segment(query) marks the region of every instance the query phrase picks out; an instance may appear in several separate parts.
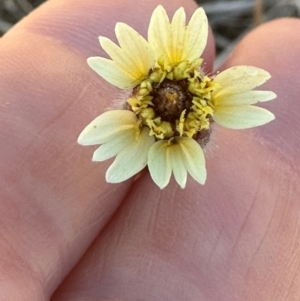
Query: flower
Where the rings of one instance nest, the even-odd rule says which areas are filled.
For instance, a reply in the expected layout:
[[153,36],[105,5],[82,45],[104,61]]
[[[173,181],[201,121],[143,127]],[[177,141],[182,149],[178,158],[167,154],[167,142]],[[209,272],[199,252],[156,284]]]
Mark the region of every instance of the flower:
[[83,130],[78,139],[78,143],[84,145],[102,145],[93,153],[93,161],[101,161],[117,156],[105,174],[107,182],[116,183],[126,180],[139,172],[148,165],[151,177],[160,188],[167,186],[173,173],[175,180],[183,189],[186,185],[188,173],[200,184],[205,184],[206,177],[205,159],[203,149],[209,138],[213,121],[231,129],[244,129],[266,124],[275,118],[272,113],[253,104],[274,99],[276,96],[274,92],[253,90],[271,78],[268,72],[254,66],[239,66],[230,68],[213,76],[206,75],[201,66],[203,61],[200,57],[206,45],[208,33],[208,23],[204,10],[200,8],[196,9],[187,26],[184,8],[178,9],[170,22],[164,8],[160,5],[153,11],[148,30],[148,41],[132,28],[123,23],[117,23],[115,29],[119,45],[104,37],[99,38],[100,43],[111,59],[92,57],[88,59],[89,66],[107,81],[118,88],[130,90],[130,94],[122,109],[107,111],[96,118]]

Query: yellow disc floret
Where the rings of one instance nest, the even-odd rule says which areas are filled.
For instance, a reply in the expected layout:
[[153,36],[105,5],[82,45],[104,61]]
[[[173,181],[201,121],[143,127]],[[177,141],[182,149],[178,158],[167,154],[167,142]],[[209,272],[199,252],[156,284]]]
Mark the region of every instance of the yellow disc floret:
[[154,137],[158,140],[169,140],[175,137],[186,137],[193,138],[197,140],[197,136],[201,136],[209,130],[213,114],[213,109],[210,105],[212,94],[219,86],[212,78],[205,76],[200,67],[203,60],[200,58],[191,62],[187,61],[183,61],[172,66],[168,65],[164,65],[164,60],[158,60],[155,66],[149,73],[148,77],[137,86],[133,91],[131,96],[127,101],[129,107],[136,115],[142,127],[146,126],[150,129],[149,135]]

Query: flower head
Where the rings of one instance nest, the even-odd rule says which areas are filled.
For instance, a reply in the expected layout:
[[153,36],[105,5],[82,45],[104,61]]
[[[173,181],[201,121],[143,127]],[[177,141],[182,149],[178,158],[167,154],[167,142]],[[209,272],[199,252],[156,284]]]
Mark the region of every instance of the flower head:
[[214,76],[207,76],[201,67],[203,61],[200,57],[206,45],[208,33],[208,24],[204,9],[198,8],[186,26],[186,16],[183,8],[178,9],[170,21],[163,7],[159,5],[152,14],[148,31],[148,41],[125,23],[117,23],[115,30],[119,46],[103,36],[99,38],[101,46],[111,58],[93,57],[88,59],[89,66],[108,82],[122,89],[131,89],[130,95],[126,101],[123,109],[108,111],[99,116],[88,125],[79,136],[78,142],[83,145],[102,145],[94,152],[93,161],[102,161],[117,156],[106,174],[106,181],[113,183],[121,182],[131,177],[148,165],[152,179],[161,189],[169,183],[172,173],[179,186],[185,188],[188,173],[199,183],[204,184],[206,179],[206,172],[203,148],[208,141],[213,121],[231,129],[245,129],[265,124],[274,119],[274,115],[268,111],[253,104],[274,99],[276,95],[270,91],[252,90],[261,85],[270,78],[269,72],[250,66],[239,66],[230,68]]

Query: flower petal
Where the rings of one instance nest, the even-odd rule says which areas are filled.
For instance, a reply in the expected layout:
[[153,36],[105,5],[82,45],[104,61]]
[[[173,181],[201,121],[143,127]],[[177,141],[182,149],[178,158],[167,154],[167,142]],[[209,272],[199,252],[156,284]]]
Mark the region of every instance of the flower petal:
[[189,172],[194,179],[204,185],[206,178],[205,160],[203,152],[199,144],[194,139],[183,137],[177,137],[174,144],[169,144],[168,141],[159,141],[153,144],[149,151],[148,160],[148,165],[151,176],[154,182],[162,189],[169,183],[172,171],[173,169],[174,176],[178,184],[183,188],[185,187],[187,178],[187,172]]
[[169,51],[170,53],[170,62],[172,63],[181,61],[183,56],[183,52],[185,51],[185,30],[186,16],[185,12],[183,8],[179,8],[175,13],[172,20],[171,26]]
[[105,37],[99,37],[99,40],[102,47],[112,59],[112,61],[101,57],[93,57],[88,59],[89,66],[108,82],[122,89],[133,87],[140,83],[148,74],[154,63],[154,56],[151,48],[147,41],[136,31],[125,23],[116,23],[115,32],[121,47],[118,46],[109,39]]
[[243,92],[252,90],[256,87],[261,85],[267,81],[271,77],[269,73],[262,69],[256,67],[250,66],[238,66],[236,67],[232,67],[220,73],[215,77],[214,81],[220,84],[222,87],[213,94],[213,98],[220,97],[225,95]]
[[137,32],[125,23],[117,23],[116,26],[115,31],[120,45],[126,55],[129,65],[129,69],[134,74],[135,78],[140,80],[145,78],[148,74],[150,69],[154,66],[154,56],[151,48],[147,41]]
[[106,142],[112,139],[117,135],[121,135],[125,132],[131,129],[135,129],[136,123],[137,121],[136,116],[133,112],[126,110],[114,110],[105,112],[93,120],[81,133],[78,139],[78,143],[82,145],[92,145],[101,144]]
[[160,4],[154,11],[151,18],[148,31],[148,40],[155,54],[156,59],[163,57],[166,65],[170,65],[186,60],[192,61],[201,55],[207,43],[208,31],[208,23],[206,15],[202,8],[197,9],[193,15],[187,27],[185,24],[186,22],[186,15],[183,7],[177,10],[174,15],[171,24],[164,8]]
[[149,150],[151,146],[155,140],[153,136],[149,136],[149,128],[144,128],[141,132],[138,140],[124,149],[117,155],[115,160],[109,168],[106,173],[106,181],[110,183],[118,183],[126,180],[136,174],[144,168],[147,164],[147,158]]
[[190,20],[186,30],[185,39],[185,43],[183,56],[180,60],[187,60],[191,61],[201,56],[206,46],[208,37],[208,21],[205,13],[203,8],[198,8],[194,13]]
[[215,108],[213,116],[214,121],[225,127],[233,129],[243,129],[250,128],[262,125],[271,121],[276,118],[272,113],[265,109],[254,106],[247,105],[243,106],[235,106],[219,107]]
[[150,174],[154,182],[162,189],[169,183],[172,171],[171,161],[168,153],[169,151],[169,146],[167,141],[162,140],[154,143],[150,149],[148,155],[148,166]]
[[130,129],[123,131],[121,134],[119,133],[109,141],[102,145],[94,152],[92,160],[95,161],[103,161],[115,156],[123,149],[133,144],[135,140],[136,130],[135,128],[130,128]]
[[182,148],[177,144],[173,144],[169,146],[170,150],[169,152],[170,158],[172,164],[172,168],[175,179],[180,186],[181,188],[185,188],[187,179],[187,170],[185,164],[184,158],[183,157]]
[[184,137],[179,137],[181,138],[177,138],[177,142],[180,147],[181,147],[182,151],[182,156],[184,160],[185,164],[187,170],[194,179],[201,184],[204,184],[206,180],[206,175],[205,160],[203,151],[199,144],[194,140],[190,138]]
[[118,67],[114,61],[100,57],[91,57],[87,59],[87,61],[88,65],[98,74],[108,82],[113,85],[121,89],[131,88],[132,87],[136,86],[139,82],[139,81],[123,73]]
[[249,105],[254,104],[258,102],[264,102],[275,99],[277,96],[274,92],[268,91],[259,91],[256,90],[252,91],[248,91],[234,94],[230,94],[222,96],[222,95],[218,97],[218,96],[213,98],[213,104],[217,107],[232,106],[245,105]]
[[156,59],[162,56],[170,57],[169,48],[170,50],[170,24],[169,19],[165,10],[162,5],[159,5],[153,12],[151,17],[149,26],[148,31],[148,40],[153,50]]
[[133,80],[139,80],[139,76],[135,76],[135,68],[132,68],[132,57],[128,56],[126,52],[109,39],[105,37],[100,36],[99,39],[101,46],[107,53],[110,56],[114,63],[117,68],[125,75],[129,78]]

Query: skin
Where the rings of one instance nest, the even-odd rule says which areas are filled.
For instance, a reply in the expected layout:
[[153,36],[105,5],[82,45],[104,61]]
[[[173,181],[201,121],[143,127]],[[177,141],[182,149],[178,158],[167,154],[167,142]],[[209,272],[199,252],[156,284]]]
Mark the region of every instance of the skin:
[[[114,185],[104,182],[105,171],[111,162],[91,163],[93,147],[80,147],[76,142],[79,133],[89,122],[122,96],[119,90],[108,84],[87,67],[86,57],[104,54],[95,38],[100,34],[114,39],[114,24],[119,21],[128,23],[145,36],[151,12],[159,3],[163,4],[171,16],[179,6],[184,6],[189,17],[196,8],[195,3],[181,0],[169,1],[148,0],[137,6],[130,0],[107,1],[89,0],[51,0],[22,21],[0,40],[1,71],[0,76],[0,136],[2,140],[0,151],[1,193],[0,202],[0,299],[10,301],[122,301],[174,301],[178,300],[213,301],[238,301],[251,300],[298,301],[300,297],[300,251],[299,154],[300,140],[298,130],[300,123],[299,118],[300,20],[284,19],[271,22],[254,30],[243,39],[221,69],[236,65],[252,65],[266,69],[272,74],[272,79],[261,88],[274,91],[278,96],[277,100],[262,105],[276,115],[276,120],[265,126],[243,131],[228,130],[215,124],[210,142],[206,148],[208,179],[203,187],[189,178],[186,190],[180,189],[173,179],[164,191],[155,186],[146,171],[137,179]],[[204,56],[209,72],[214,58],[213,41],[211,36]]]

